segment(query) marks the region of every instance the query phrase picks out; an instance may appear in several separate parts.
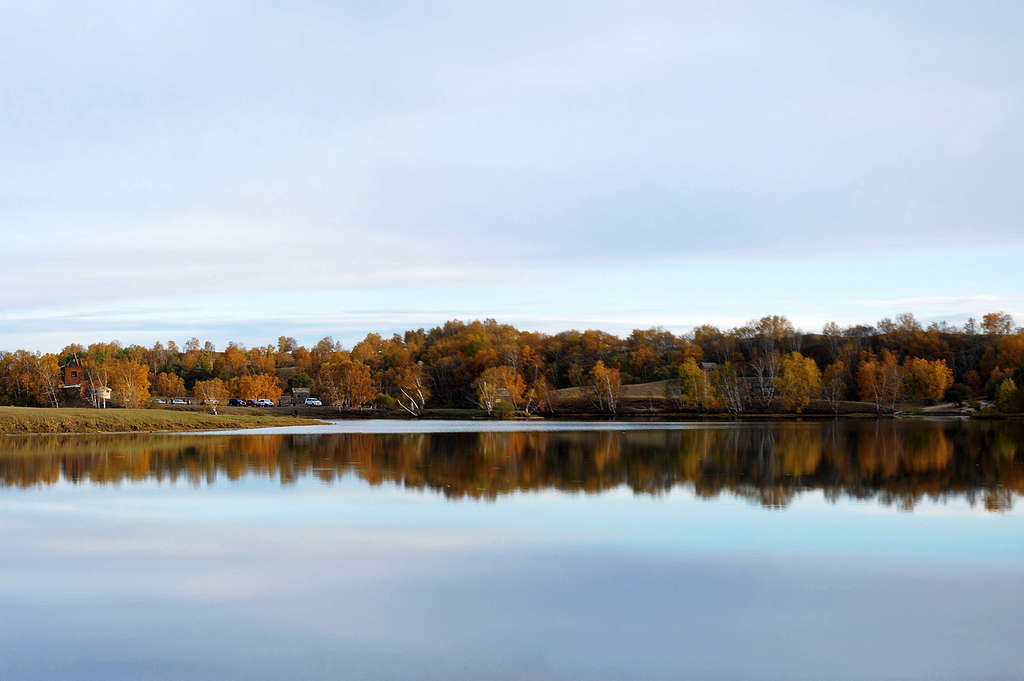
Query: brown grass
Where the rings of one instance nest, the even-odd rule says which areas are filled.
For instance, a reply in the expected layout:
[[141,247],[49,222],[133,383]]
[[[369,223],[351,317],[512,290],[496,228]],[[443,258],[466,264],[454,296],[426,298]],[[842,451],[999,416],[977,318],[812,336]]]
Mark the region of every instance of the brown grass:
[[0,434],[82,433],[117,432],[177,432],[237,429],[289,425],[315,425],[323,422],[314,419],[302,418],[288,418],[276,415],[224,414],[215,416],[204,412],[155,409],[107,409],[103,410],[71,408],[53,409],[22,407],[0,407]]

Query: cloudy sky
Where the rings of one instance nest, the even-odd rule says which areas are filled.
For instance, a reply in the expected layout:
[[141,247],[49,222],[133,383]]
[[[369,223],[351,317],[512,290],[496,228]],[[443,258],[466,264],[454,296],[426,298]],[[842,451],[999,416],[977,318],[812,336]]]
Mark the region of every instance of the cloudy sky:
[[185,340],[190,336],[263,345],[284,333],[309,343],[329,334],[350,344],[370,330],[389,332],[461,318],[493,317],[532,329],[601,328],[617,333],[660,324],[678,333],[704,321],[728,326],[765,314],[785,314],[806,330],[830,320],[870,323],[902,311],[955,323],[994,309],[1024,315],[1024,3],[554,2],[165,2],[0,2],[0,348],[58,349],[68,342]]

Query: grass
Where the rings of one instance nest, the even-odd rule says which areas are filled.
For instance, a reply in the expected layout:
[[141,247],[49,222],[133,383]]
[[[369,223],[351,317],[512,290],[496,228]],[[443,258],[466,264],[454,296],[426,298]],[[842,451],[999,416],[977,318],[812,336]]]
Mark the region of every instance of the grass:
[[24,407],[0,407],[0,434],[85,433],[116,432],[178,432],[238,429],[287,425],[315,425],[323,422],[314,419],[285,417],[279,415],[231,414],[212,415],[205,412],[163,409],[108,409],[102,410],[74,408],[51,409]]

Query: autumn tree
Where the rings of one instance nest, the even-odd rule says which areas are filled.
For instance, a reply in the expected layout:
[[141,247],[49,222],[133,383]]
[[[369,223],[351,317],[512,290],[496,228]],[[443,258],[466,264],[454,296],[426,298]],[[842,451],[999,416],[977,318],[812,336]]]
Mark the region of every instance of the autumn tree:
[[942,398],[945,393],[947,387],[953,383],[953,376],[944,359],[931,361],[914,357],[904,361],[904,390],[909,399],[938,400]]
[[1017,386],[1012,378],[1006,378],[1001,382],[996,390],[995,397],[996,406],[1003,412],[1010,412],[1015,397],[1018,390]]
[[208,378],[212,375],[214,346],[208,342],[201,346],[199,340],[193,336],[186,344],[184,355],[182,359],[183,369],[190,381]]
[[21,405],[30,404],[40,399],[36,389],[38,383],[35,367],[35,355],[22,349],[12,352],[0,352],[0,389],[3,393],[6,403]]
[[726,362],[715,367],[710,373],[710,377],[717,393],[720,397],[724,407],[731,413],[738,414],[744,412],[746,401],[746,393],[745,386],[734,364],[730,362]]
[[125,408],[138,408],[144,405],[150,397],[149,388],[150,384],[148,366],[132,360],[118,360],[107,360],[103,363],[110,363],[110,373],[111,387],[115,399]]
[[244,349],[240,344],[232,342],[228,344],[227,348],[214,359],[212,365],[212,374],[224,381],[234,377],[240,376],[246,372],[249,364],[247,355]]
[[838,360],[826,367],[822,381],[822,394],[831,409],[838,415],[839,402],[843,399],[847,387],[846,380],[848,373],[846,366],[842,361]]
[[534,410],[536,411],[547,412],[553,411],[557,404],[558,398],[557,393],[544,375],[541,375],[530,385],[528,393],[532,402],[528,406],[527,411]]
[[983,315],[981,326],[982,332],[988,335],[997,336],[1008,335],[1012,333],[1014,324],[1012,316],[1006,313],[1000,312],[994,312]]
[[270,399],[276,403],[283,392],[275,375],[271,374],[250,374],[231,379],[227,384],[228,390],[237,397],[243,399]]
[[902,395],[903,385],[903,369],[896,360],[895,355],[886,349],[880,357],[869,356],[862,359],[858,375],[861,399],[874,402],[878,412],[883,405],[894,409],[895,404]]
[[400,407],[410,414],[418,417],[426,407],[426,403],[431,395],[427,376],[419,364],[411,364],[395,374],[396,385],[402,397],[397,400]]
[[527,395],[527,386],[521,374],[511,366],[503,365],[485,370],[474,384],[480,406],[491,414],[501,401],[510,404],[513,411],[526,411],[524,405]]
[[276,370],[276,355],[275,348],[271,347],[256,347],[249,350],[246,354],[246,371],[257,374],[274,374]]
[[497,404],[499,395],[498,387],[493,377],[484,372],[474,383],[478,404],[488,415],[492,415]]
[[715,399],[715,389],[708,374],[697,362],[693,357],[688,357],[677,367],[678,383],[678,392],[673,396],[677,407],[688,410],[707,411],[713,406]]
[[35,353],[33,367],[35,378],[36,391],[42,401],[47,402],[51,407],[56,408],[60,406],[59,402],[61,381],[61,371],[57,355],[49,353],[45,354]]
[[181,377],[175,374],[163,372],[155,376],[153,383],[153,392],[157,395],[165,397],[184,397],[186,393],[184,381]]
[[373,401],[376,394],[369,367],[361,361],[345,356],[338,360],[322,364],[318,373],[317,383],[322,395],[328,398],[338,409],[358,407]]
[[593,401],[599,410],[616,413],[621,392],[621,381],[620,372],[616,369],[606,367],[603,361],[598,360],[590,372],[590,387]]
[[229,397],[229,391],[226,384],[220,379],[215,378],[207,381],[197,381],[193,388],[193,394],[205,407],[215,415],[218,413],[218,409],[227,404]]
[[799,352],[793,352],[782,359],[779,378],[775,379],[780,400],[785,410],[800,413],[808,406],[811,400],[819,396],[822,388],[821,373],[813,359],[803,357]]
[[845,336],[841,328],[835,321],[825,324],[822,331],[822,335],[826,343],[828,349],[830,361],[834,363],[839,360],[843,346],[845,342]]
[[106,408],[106,400],[110,397],[111,389],[111,380],[110,371],[112,364],[108,362],[99,361],[88,356],[82,363],[85,374],[85,380],[83,384],[83,392],[95,408]]
[[749,364],[754,375],[754,393],[762,408],[769,409],[774,398],[776,390],[775,380],[781,368],[782,353],[787,345],[795,338],[796,332],[790,321],[785,316],[766,316],[743,330],[747,337],[752,338],[754,343]]

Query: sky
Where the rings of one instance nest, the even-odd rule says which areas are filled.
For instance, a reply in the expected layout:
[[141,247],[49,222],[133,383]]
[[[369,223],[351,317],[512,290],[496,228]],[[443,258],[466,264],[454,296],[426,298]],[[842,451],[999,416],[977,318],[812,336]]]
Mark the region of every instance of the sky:
[[350,346],[370,331],[388,333],[487,316],[531,330],[667,328],[679,334],[703,322],[729,327],[768,314],[784,314],[808,332],[829,321],[866,324],[910,310],[923,320],[957,323],[997,309],[1024,318],[1024,5],[1014,2],[512,2],[146,2],[0,2],[0,347],[57,350],[69,343],[183,341],[190,337],[263,346],[284,333],[309,344],[328,334]]

